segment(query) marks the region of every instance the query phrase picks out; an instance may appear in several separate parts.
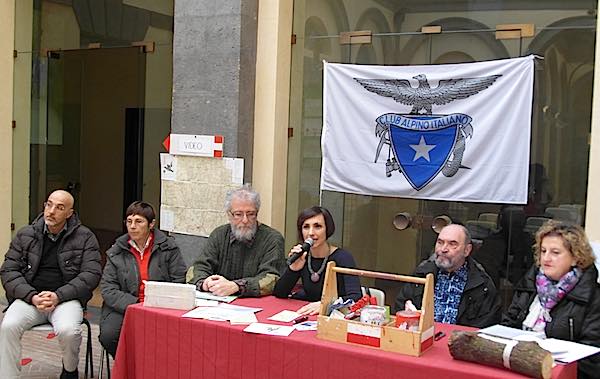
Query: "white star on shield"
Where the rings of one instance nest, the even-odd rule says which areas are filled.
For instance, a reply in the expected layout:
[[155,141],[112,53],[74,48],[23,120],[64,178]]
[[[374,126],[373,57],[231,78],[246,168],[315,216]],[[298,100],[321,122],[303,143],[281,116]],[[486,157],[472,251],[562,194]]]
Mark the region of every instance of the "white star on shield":
[[415,155],[413,159],[413,161],[417,161],[421,157],[430,162],[429,152],[437,146],[435,145],[427,145],[423,135],[421,135],[420,140],[418,145],[409,145],[414,151],[415,149]]

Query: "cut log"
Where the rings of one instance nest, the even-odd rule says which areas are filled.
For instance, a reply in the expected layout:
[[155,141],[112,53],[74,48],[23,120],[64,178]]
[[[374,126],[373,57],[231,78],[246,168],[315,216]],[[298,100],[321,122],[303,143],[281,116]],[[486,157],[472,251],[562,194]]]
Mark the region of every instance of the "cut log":
[[550,379],[553,361],[551,353],[543,349],[535,342],[518,342],[512,349],[508,358],[508,367],[505,367],[503,356],[505,352],[506,344],[485,338],[479,337],[477,332],[453,331],[448,341],[448,345],[450,353],[454,359],[469,361],[502,368],[507,368],[513,371],[535,378],[546,379]]

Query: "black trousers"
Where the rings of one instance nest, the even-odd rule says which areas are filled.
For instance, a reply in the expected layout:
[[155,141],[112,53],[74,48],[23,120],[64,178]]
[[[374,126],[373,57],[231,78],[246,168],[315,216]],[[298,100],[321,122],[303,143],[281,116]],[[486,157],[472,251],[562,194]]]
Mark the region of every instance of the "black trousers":
[[99,340],[101,344],[110,355],[114,358],[116,354],[118,342],[123,321],[124,315],[117,312],[112,312],[107,315],[101,319],[99,326],[100,331],[99,336]]

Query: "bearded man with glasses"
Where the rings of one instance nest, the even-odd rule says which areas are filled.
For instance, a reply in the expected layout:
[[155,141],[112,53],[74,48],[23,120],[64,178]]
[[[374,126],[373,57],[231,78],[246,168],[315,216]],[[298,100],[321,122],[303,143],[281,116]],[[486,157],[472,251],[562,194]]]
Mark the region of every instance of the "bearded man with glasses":
[[218,296],[235,295],[245,297],[257,297],[271,294],[278,278],[285,265],[284,246],[284,238],[279,232],[257,220],[260,204],[260,195],[249,186],[245,186],[229,192],[226,197],[225,208],[229,223],[218,227],[211,233],[203,248],[199,257],[193,265],[191,284],[195,284],[198,290],[209,292]]
[[58,190],[51,193],[44,205],[44,211],[31,224],[20,229],[12,241],[0,270],[0,274],[9,304],[0,327],[0,379],[17,378],[20,372],[21,338],[24,332],[34,326],[47,323],[51,323],[61,345],[63,369],[60,378],[78,378],[79,351],[81,343],[81,325],[83,318],[83,309],[91,297],[100,280],[101,270],[99,247],[96,237],[88,228],[82,225],[73,208],[74,198],[69,192]]

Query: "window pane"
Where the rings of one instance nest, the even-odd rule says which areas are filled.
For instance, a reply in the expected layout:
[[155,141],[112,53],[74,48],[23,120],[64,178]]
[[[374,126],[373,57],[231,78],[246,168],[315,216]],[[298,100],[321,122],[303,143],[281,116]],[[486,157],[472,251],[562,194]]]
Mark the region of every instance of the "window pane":
[[[286,236],[288,245],[295,243],[295,220],[299,211],[320,201],[333,212],[336,222],[336,233],[332,238],[333,243],[340,244],[353,253],[359,267],[379,271],[410,273],[418,262],[432,252],[436,235],[430,225],[437,216],[446,215],[455,222],[462,222],[471,230],[476,242],[475,257],[483,264],[501,289],[506,303],[510,299],[512,286],[533,262],[531,250],[532,235],[547,217],[566,218],[581,223],[585,210],[594,57],[596,1],[538,2],[507,1],[483,2],[471,1],[341,1],[306,0],[294,2],[294,32],[298,39],[293,51],[290,125],[295,135],[289,140],[288,175],[288,194]],[[544,57],[536,63],[531,145],[529,199],[527,204],[513,205],[427,201],[354,195],[319,191],[321,156],[320,142],[322,125],[322,61],[382,65],[405,65],[471,62],[522,56],[534,54]],[[497,24],[533,24],[533,35],[509,39],[497,38]],[[340,45],[339,33],[371,30],[371,43]],[[394,216],[401,212],[412,214],[412,227],[401,231],[393,227]],[[441,34],[420,34],[421,27],[434,25],[441,26]],[[375,283],[388,292],[388,304],[394,298],[395,286],[389,283]]]

